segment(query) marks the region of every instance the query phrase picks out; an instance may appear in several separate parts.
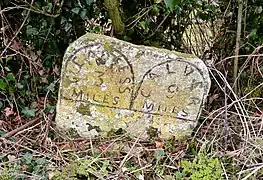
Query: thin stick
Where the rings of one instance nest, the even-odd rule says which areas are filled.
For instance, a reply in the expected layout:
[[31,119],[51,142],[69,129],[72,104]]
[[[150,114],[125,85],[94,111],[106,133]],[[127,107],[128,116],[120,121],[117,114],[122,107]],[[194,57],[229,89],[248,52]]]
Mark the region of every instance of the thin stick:
[[140,134],[136,139],[129,151],[124,158],[119,166],[119,169],[121,169],[128,158],[134,148],[138,141],[139,141],[140,137],[144,132]]
[[[6,51],[11,45],[13,42],[16,37],[17,39],[18,34],[22,31],[21,30],[25,24],[27,19],[28,19],[30,12],[31,11],[28,11],[25,18],[24,19],[21,25],[15,34],[7,45],[2,52],[0,56],[1,58],[3,56]],[[34,1],[32,0],[31,4],[33,4]]]
[[[225,133],[225,151],[227,147],[228,135],[228,114],[227,109],[228,111],[227,104],[228,106],[227,101],[228,100],[227,93],[227,86],[225,82],[224,89],[224,94],[225,98],[224,96],[225,102],[225,115],[224,119]],[[227,79],[227,74],[228,74],[227,70],[225,70],[225,76]]]
[[12,136],[25,129],[28,127],[29,127],[37,123],[40,119],[41,118],[37,118],[23,125],[18,128],[11,131],[3,135],[1,138],[5,138],[6,139]]
[[239,48],[240,42],[241,30],[242,18],[243,2],[244,1],[240,0],[237,2],[239,3],[238,8],[238,15],[237,26],[236,43],[235,53],[234,66],[234,82],[233,89],[234,87],[234,92],[237,93],[237,85],[236,81],[237,82],[238,66],[238,62]]

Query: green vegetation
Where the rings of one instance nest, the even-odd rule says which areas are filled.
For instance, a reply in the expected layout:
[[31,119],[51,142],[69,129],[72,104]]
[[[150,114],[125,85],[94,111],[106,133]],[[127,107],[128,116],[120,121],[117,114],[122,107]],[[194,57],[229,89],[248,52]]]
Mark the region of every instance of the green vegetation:
[[[263,83],[263,64],[262,55],[263,33],[263,6],[261,0],[244,0],[239,2],[243,5],[239,46],[237,48],[238,1],[218,0],[124,0],[120,1],[88,0],[1,0],[0,5],[0,150],[0,179],[108,179],[112,178],[127,179],[206,179],[258,179],[262,178],[262,152]],[[124,133],[114,132],[109,134],[109,138],[81,139],[73,130],[64,135],[57,129],[54,123],[55,112],[61,69],[61,65],[65,50],[71,43],[86,32],[90,32],[112,36],[135,44],[160,47],[185,53],[193,54],[204,60],[209,68],[212,81],[212,87],[201,118],[190,143],[186,140],[182,142],[172,140],[165,143],[153,136],[151,140],[147,141],[125,137]],[[237,79],[234,79],[234,52],[238,50]],[[83,106],[79,111],[83,113],[88,113]],[[232,90],[236,84],[237,91]],[[205,150],[200,149],[205,145]]]
[[[196,157],[197,158],[193,160],[193,162],[185,160],[181,161],[183,170],[182,174],[189,174],[189,178],[193,180],[203,179],[206,180],[214,179],[215,180],[222,179],[223,172],[220,162],[218,158],[208,158],[206,154],[200,154],[200,155]],[[179,172],[177,175],[177,178],[179,178]]]

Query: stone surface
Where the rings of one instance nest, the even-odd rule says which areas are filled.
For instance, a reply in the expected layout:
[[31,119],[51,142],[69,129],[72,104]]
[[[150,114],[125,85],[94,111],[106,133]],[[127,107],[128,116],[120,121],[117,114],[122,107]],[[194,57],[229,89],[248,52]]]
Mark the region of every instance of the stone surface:
[[106,136],[108,132],[116,131],[120,128],[130,134],[136,136],[140,135],[143,138],[149,138],[149,130],[154,130],[161,138],[169,138],[173,136],[178,139],[190,134],[192,130],[196,125],[201,112],[203,103],[208,93],[210,86],[210,80],[207,68],[202,61],[194,56],[151,47],[139,46],[135,45],[106,36],[94,34],[86,34],[77,40],[69,46],[65,54],[63,63],[57,110],[56,120],[57,126],[65,130],[72,128],[76,130],[80,136],[89,137],[93,137],[99,135]]

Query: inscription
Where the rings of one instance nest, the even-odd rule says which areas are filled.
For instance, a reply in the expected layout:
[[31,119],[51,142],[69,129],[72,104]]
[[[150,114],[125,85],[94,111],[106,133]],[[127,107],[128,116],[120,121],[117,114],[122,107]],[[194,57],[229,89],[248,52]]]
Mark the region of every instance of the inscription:
[[188,65],[185,66],[184,75],[187,76],[193,73],[194,72],[194,68]]
[[193,78],[192,83],[190,87],[191,92],[192,91],[196,88],[203,88],[203,82],[199,81],[197,81],[194,79]]
[[177,72],[171,70],[170,68],[170,64],[168,63],[167,62],[166,67],[168,74],[172,74]]
[[57,125],[64,129],[74,128],[80,136],[87,137],[105,136],[111,131],[115,131],[121,128],[128,134],[146,139],[149,137],[150,133],[142,133],[148,130],[154,130],[158,136],[165,139],[174,136],[178,139],[189,134],[193,127],[197,124],[197,120],[201,113],[201,106],[208,93],[210,85],[209,73],[203,62],[197,58],[192,56],[155,48],[133,45],[107,36],[92,34],[87,34],[79,39],[68,48],[62,64],[61,82],[60,86],[56,117]]
[[[109,108],[117,108],[146,113],[169,114],[174,117],[182,118],[186,118],[190,115],[185,109],[189,106],[194,106],[199,107],[202,101],[200,98],[189,96],[181,99],[182,103],[173,100],[181,97],[184,91],[194,91],[200,94],[201,98],[204,91],[204,83],[199,79],[202,79],[202,75],[194,65],[181,59],[171,59],[165,56],[165,57],[154,55],[155,59],[156,57],[169,59],[148,69],[143,75],[139,76],[137,71],[124,55],[117,50],[113,50],[113,52],[108,53],[104,51],[101,55],[88,51],[87,58],[93,58],[94,60],[86,59],[87,63],[84,61],[78,62],[76,58],[77,55],[72,56],[71,62],[79,68],[79,74],[84,74],[91,73],[93,78],[86,81],[89,82],[86,88],[82,87],[73,88],[71,95],[70,100],[85,102]],[[141,52],[137,54],[138,58],[143,55],[151,55],[152,52]],[[175,77],[180,75],[185,77],[187,80],[185,82]],[[112,59],[112,64],[107,64],[107,59]],[[165,87],[159,89],[159,84]],[[167,85],[161,83],[167,81]],[[162,99],[158,98],[162,96],[164,97]],[[134,73],[136,70],[137,74]]]
[[169,86],[168,87],[168,95],[166,95],[167,98],[172,99],[174,96],[177,91],[178,93],[179,86],[178,88],[177,84],[173,84]]
[[147,98],[151,96],[151,91],[153,90],[149,90],[147,91],[143,89],[141,89],[141,94],[142,96]]
[[148,100],[145,100],[143,105],[142,109],[147,111],[148,112],[153,111],[154,105],[154,103],[150,103],[146,101]]
[[109,94],[102,94],[98,92],[99,93],[90,94],[92,93],[84,93],[83,90],[78,90],[74,88],[70,100],[75,101],[87,102],[88,103],[92,101],[95,102],[104,104],[113,105],[118,105],[120,100],[120,97],[116,96],[113,96]]
[[194,97],[190,97],[190,103],[187,105],[199,105],[201,102],[200,98]]
[[132,82],[131,78],[127,77],[123,80],[121,78],[120,81],[121,86],[119,88],[119,92],[121,93],[125,93],[127,91],[129,94],[131,92],[131,88],[126,86],[127,87],[123,87],[124,84],[128,84]]
[[104,72],[100,71],[95,71],[96,74],[99,82],[95,84],[98,86],[101,86],[103,83],[104,82],[102,77],[104,74]]
[[186,110],[182,110],[178,112],[178,107],[176,106],[168,106],[165,104],[160,103],[156,102],[152,102],[148,100],[145,100],[141,110],[145,112],[158,113],[160,114],[165,113],[170,113],[174,115],[175,116],[179,113],[181,112],[180,116],[185,118],[186,117],[188,116],[188,112],[187,114]]

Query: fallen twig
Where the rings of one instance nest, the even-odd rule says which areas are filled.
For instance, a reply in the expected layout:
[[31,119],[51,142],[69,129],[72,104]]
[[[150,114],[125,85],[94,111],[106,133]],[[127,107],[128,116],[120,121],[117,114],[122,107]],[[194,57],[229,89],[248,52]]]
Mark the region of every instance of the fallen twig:
[[37,123],[40,119],[39,117],[35,119],[31,121],[30,121],[27,123],[23,125],[18,128],[11,131],[3,135],[1,138],[5,138],[6,139],[12,136],[25,129],[28,127],[29,127]]

